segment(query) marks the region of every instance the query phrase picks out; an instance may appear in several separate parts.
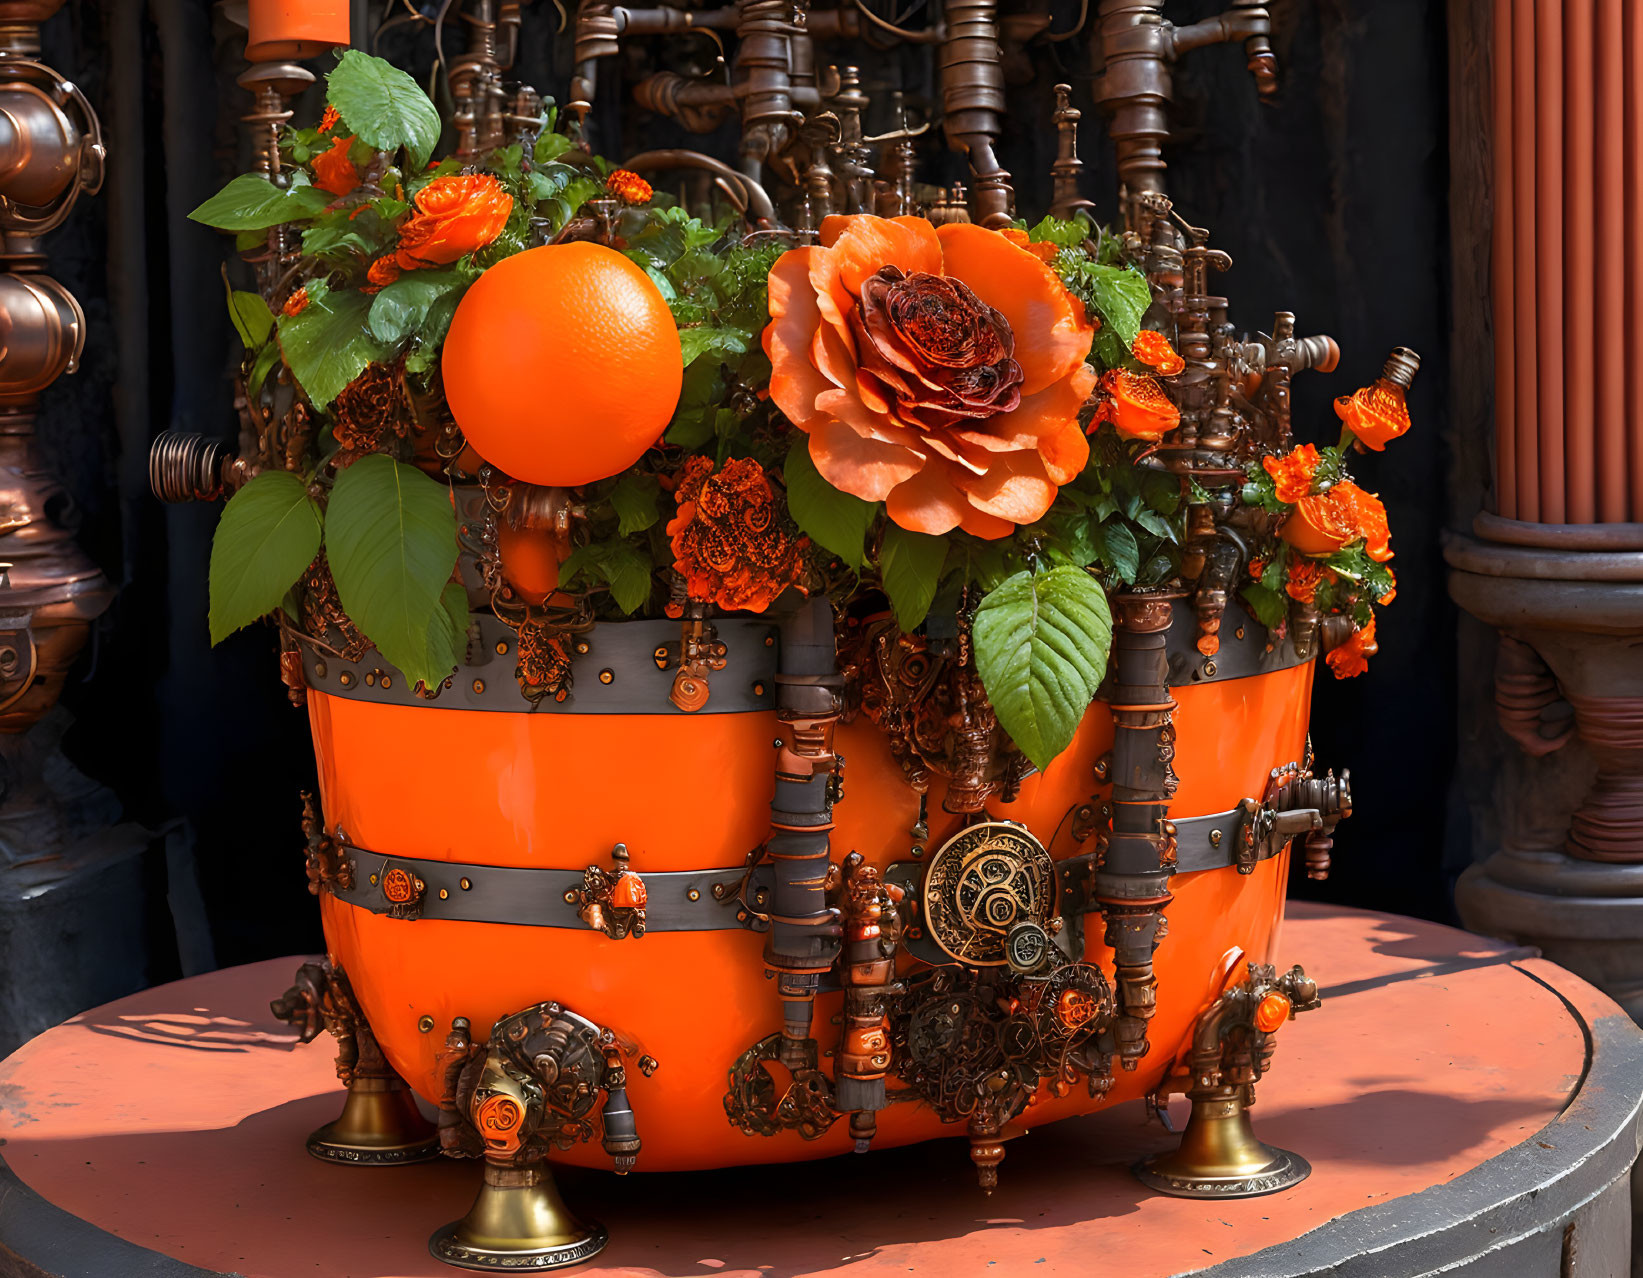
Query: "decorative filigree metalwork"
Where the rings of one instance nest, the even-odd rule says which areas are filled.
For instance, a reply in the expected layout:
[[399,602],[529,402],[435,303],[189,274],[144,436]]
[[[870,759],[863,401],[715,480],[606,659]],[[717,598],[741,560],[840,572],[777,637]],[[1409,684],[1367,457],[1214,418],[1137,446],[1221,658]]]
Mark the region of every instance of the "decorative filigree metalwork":
[[629,853],[625,844],[618,843],[612,851],[612,869],[589,865],[584,872],[583,886],[577,892],[580,917],[591,929],[602,932],[611,939],[620,940],[630,936],[637,940],[645,934],[645,910],[648,894],[641,875],[629,869]]
[[758,1041],[738,1058],[729,1071],[729,1089],[723,1101],[730,1123],[748,1135],[769,1136],[784,1130],[795,1131],[806,1140],[819,1139],[840,1116],[833,1103],[833,1084],[818,1068],[814,1039],[802,1040],[808,1044],[808,1053],[796,1063],[784,1065],[790,1079],[785,1087],[781,1087],[767,1065],[783,1058],[783,1036],[776,1033]]
[[1031,972],[1048,963],[1051,930],[1058,930],[1059,920],[1055,918],[1058,873],[1046,849],[1025,827],[1009,822],[983,822],[969,826],[944,844],[929,861],[921,892],[924,921],[932,940],[955,959],[973,966],[1007,966]]
[[303,807],[301,825],[306,841],[306,869],[310,894],[319,895],[322,890],[349,891],[354,887],[354,867],[351,859],[344,854],[339,841],[326,830],[312,793],[304,791],[301,795]]

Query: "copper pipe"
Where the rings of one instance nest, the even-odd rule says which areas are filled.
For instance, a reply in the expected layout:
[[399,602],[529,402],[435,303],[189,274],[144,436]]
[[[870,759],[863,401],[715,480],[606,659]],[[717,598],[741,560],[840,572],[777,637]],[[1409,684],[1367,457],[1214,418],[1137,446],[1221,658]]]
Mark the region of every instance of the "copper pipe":
[[[1514,0],[1512,28],[1512,120],[1514,232],[1513,313],[1528,320],[1537,314],[1535,258],[1535,94],[1534,0]],[[1539,460],[1535,413],[1538,400],[1538,345],[1535,324],[1527,322],[1514,328],[1515,346],[1513,361],[1516,379],[1514,432],[1516,437],[1517,491],[1517,518],[1528,520],[1540,519]]]
[[1556,4],[1542,3],[1535,5],[1535,147],[1537,156],[1536,269],[1539,308],[1533,334],[1547,339],[1553,353],[1542,367],[1537,401],[1540,484],[1540,518],[1550,522],[1566,522],[1564,491],[1564,417],[1561,339],[1564,332],[1563,265],[1563,44],[1559,8]]
[[1625,522],[1628,517],[1626,475],[1627,379],[1626,320],[1624,268],[1628,237],[1625,195],[1628,148],[1625,143],[1624,0],[1599,0],[1597,31],[1597,107],[1596,238],[1603,263],[1596,277],[1596,429],[1597,518],[1605,522]]
[[[1639,161],[1639,147],[1643,147],[1643,77],[1643,15],[1630,5],[1626,12],[1624,81],[1626,89],[1624,138],[1627,158],[1625,185],[1626,210],[1627,344],[1628,393],[1626,398],[1629,414],[1636,413],[1643,386],[1643,243],[1639,243],[1639,210],[1643,208],[1643,161]],[[1632,502],[1631,519],[1643,520],[1643,432],[1633,425],[1629,432],[1628,487]]]
[[1589,0],[1571,0],[1563,6],[1565,109],[1565,228],[1563,366],[1566,391],[1564,398],[1564,522],[1587,523],[1596,519],[1594,368],[1594,127],[1593,6]]
[[1496,505],[1500,514],[1515,519],[1517,508],[1516,419],[1515,374],[1511,354],[1515,331],[1513,288],[1506,283],[1513,278],[1514,225],[1512,115],[1513,104],[1511,0],[1494,0],[1493,103],[1494,143],[1492,153],[1495,195],[1492,227],[1491,272],[1497,284],[1492,290],[1493,317],[1496,348],[1495,371]]

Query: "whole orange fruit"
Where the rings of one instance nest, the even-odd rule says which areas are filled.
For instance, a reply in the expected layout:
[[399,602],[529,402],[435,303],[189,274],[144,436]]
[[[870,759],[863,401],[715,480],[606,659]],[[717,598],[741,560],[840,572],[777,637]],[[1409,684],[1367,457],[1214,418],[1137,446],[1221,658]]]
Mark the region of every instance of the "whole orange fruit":
[[576,486],[609,477],[631,466],[657,439],[673,415],[681,387],[683,367],[678,329],[661,293],[641,268],[613,249],[584,241],[534,248],[491,265],[469,289],[456,310],[443,347],[441,365],[447,403],[468,441],[485,460],[519,481],[546,486]]

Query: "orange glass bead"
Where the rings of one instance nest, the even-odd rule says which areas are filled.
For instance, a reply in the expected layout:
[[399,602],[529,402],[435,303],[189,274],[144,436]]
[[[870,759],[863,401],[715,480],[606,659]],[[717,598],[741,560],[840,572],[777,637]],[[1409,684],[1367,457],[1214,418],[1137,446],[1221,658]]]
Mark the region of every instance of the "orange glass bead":
[[1291,1011],[1290,1001],[1283,993],[1271,992],[1264,997],[1257,1006],[1253,1019],[1256,1029],[1261,1032],[1270,1034],[1280,1028],[1289,1018]]
[[648,891],[639,874],[629,871],[623,871],[618,877],[612,889],[611,904],[617,908],[644,908],[648,898]]

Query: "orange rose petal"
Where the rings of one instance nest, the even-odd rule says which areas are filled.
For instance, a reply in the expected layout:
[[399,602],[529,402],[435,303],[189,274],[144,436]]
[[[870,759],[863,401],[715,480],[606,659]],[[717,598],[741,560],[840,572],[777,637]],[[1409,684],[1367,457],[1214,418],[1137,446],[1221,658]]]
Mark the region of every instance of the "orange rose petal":
[[925,455],[925,433],[898,420],[894,416],[874,413],[857,395],[854,390],[830,387],[817,396],[816,406],[825,417],[834,419],[869,439],[911,448],[921,457]]
[[1049,480],[1038,453],[1023,451],[998,457],[984,475],[958,477],[954,481],[978,510],[1016,524],[1029,524],[1040,518],[1055,500],[1059,488]]
[[949,223],[937,229],[947,273],[968,285],[982,301],[1004,314],[1015,336],[1015,356],[1023,371],[1022,395],[1032,394],[1073,373],[1088,356],[1096,331],[1050,266],[985,227],[969,223]]
[[843,491],[868,501],[883,501],[896,487],[918,472],[924,464],[924,458],[906,446],[864,437],[842,421],[827,420],[810,430],[810,455],[818,471],[829,483]]
[[[1061,422],[1076,419],[1079,411],[1093,390],[1098,376],[1091,366],[1084,364],[1067,377],[1031,395],[1024,395],[1016,409],[988,420],[979,432],[1005,443],[1007,447],[1029,448]],[[975,432],[954,432],[967,439]]]
[[933,458],[917,473],[894,488],[887,498],[886,512],[893,521],[907,530],[935,535],[945,534],[961,524],[972,508],[950,481],[948,464]]
[[885,393],[883,383],[875,374],[858,369],[856,373],[856,391],[865,406],[874,413],[887,414],[891,407],[891,397]]
[[910,274],[915,272],[942,273],[942,248],[927,219],[911,217],[883,218],[872,215],[830,215],[823,219],[819,240],[824,248],[843,250],[841,262],[848,261],[856,271],[872,262],[859,276],[840,268],[852,293],[858,293],[862,282],[885,264],[894,263]]
[[810,341],[820,322],[816,299],[809,283],[811,247],[788,250],[772,267],[769,278],[769,310],[773,320],[763,334],[763,347],[772,364],[771,397],[793,424],[807,430],[824,418],[815,405],[817,398],[831,386],[810,360]]
[[1088,462],[1090,449],[1088,438],[1076,420],[1071,419],[1039,440],[1038,452],[1050,481],[1058,485],[1068,483],[1083,471]]
[[990,458],[972,460],[967,456],[962,448],[957,448],[937,434],[932,433],[924,436],[921,442],[933,452],[967,472],[978,475],[985,474],[994,461]]
[[1015,525],[1009,521],[986,513],[973,506],[967,506],[961,525],[963,531],[980,538],[988,540],[997,540],[1011,535],[1015,530]]

